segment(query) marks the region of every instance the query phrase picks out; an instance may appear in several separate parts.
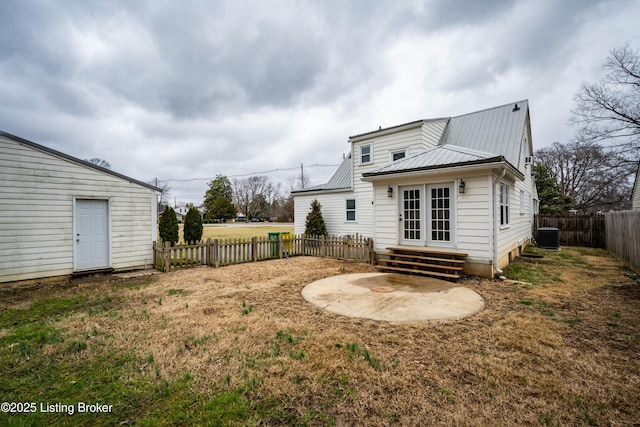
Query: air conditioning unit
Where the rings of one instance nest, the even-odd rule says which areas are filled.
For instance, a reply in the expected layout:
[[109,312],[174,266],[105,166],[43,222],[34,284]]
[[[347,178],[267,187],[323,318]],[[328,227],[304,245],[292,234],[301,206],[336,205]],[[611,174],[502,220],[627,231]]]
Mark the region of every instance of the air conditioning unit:
[[554,227],[544,227],[538,229],[537,232],[536,242],[538,247],[546,249],[560,250],[559,243],[559,229]]
[[525,159],[525,165],[532,165],[533,163],[533,156],[526,156]]

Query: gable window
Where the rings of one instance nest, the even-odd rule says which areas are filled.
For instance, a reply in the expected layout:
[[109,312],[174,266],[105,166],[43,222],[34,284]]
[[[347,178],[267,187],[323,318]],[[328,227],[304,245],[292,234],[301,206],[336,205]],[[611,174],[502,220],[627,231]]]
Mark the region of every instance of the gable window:
[[372,163],[372,149],[371,144],[366,144],[368,145],[364,145],[360,146],[360,162],[361,164],[365,164]]
[[501,183],[500,186],[500,191],[499,195],[500,201],[500,225],[509,225],[509,186],[505,184]]
[[405,149],[401,150],[391,152],[391,161],[394,162],[401,159],[406,157],[407,155],[407,150]]
[[354,199],[346,199],[346,220],[349,221],[356,221],[356,200]]

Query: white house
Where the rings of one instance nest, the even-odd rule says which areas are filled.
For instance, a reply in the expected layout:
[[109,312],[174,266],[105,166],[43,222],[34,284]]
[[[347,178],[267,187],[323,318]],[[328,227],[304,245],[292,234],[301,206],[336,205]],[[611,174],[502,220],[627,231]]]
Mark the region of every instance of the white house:
[[632,210],[640,210],[640,163],[639,163],[635,178],[634,185],[632,193]]
[[459,116],[416,121],[349,137],[350,154],[326,184],[294,192],[295,208],[295,233],[303,233],[311,201],[317,199],[320,203],[329,234],[359,234],[373,238],[376,254],[387,254],[390,248],[400,246],[430,248],[438,251],[467,254],[463,272],[491,278],[522,251],[531,238],[533,217],[537,210],[538,197],[532,175],[533,155],[528,101],[524,100]]
[[80,272],[129,270],[150,267],[153,261],[152,243],[157,233],[157,196],[161,190],[153,186],[7,133],[0,131],[0,244],[0,282],[6,282],[58,278]]

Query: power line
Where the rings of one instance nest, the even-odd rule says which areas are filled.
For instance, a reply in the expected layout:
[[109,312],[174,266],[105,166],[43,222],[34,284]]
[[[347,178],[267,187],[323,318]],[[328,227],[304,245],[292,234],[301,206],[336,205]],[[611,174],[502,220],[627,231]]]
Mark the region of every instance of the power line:
[[[276,172],[289,171],[299,169],[299,165],[295,167],[285,168],[280,168],[274,169],[267,171],[255,172],[243,174],[232,175],[226,176],[229,178],[233,178],[249,176],[258,175],[263,175]],[[163,181],[172,182],[186,182],[201,181],[212,180],[216,177],[207,177],[205,178],[198,178],[176,179],[172,178]],[[313,167],[333,167],[340,166],[337,164],[315,164],[304,166],[308,168]]]

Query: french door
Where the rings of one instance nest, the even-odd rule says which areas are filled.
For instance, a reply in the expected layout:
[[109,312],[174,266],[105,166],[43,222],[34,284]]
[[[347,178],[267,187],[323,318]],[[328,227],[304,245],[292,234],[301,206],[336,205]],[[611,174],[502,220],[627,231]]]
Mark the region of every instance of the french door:
[[445,246],[451,244],[453,240],[453,185],[449,184],[439,184],[435,185],[427,185],[427,200],[429,223],[428,229],[427,244],[431,246]]
[[423,218],[424,186],[419,186],[415,187],[401,187],[400,191],[401,195],[400,220],[400,237],[399,241],[401,244],[414,245],[418,245],[424,243],[424,223]]
[[406,187],[400,187],[400,209],[399,244],[422,246],[450,246],[454,240],[454,211],[453,207],[454,185],[450,184],[434,184]]

